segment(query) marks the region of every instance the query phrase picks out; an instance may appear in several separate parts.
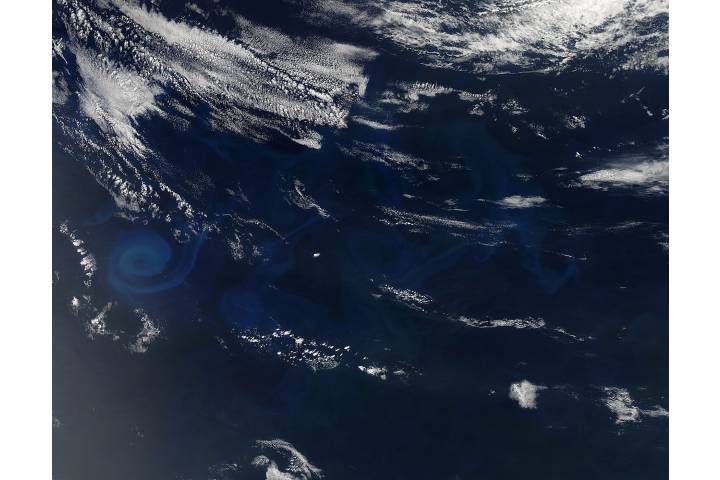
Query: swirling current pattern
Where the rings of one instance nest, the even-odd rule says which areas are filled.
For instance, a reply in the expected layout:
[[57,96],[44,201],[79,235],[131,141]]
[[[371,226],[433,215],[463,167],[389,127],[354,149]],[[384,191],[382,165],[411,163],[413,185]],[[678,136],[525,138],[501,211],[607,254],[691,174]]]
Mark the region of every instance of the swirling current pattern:
[[173,288],[180,285],[193,268],[197,258],[198,251],[204,239],[202,234],[184,244],[174,244],[175,252],[169,241],[153,231],[136,231],[121,238],[111,254],[107,263],[108,284],[120,293],[131,294],[150,294]]

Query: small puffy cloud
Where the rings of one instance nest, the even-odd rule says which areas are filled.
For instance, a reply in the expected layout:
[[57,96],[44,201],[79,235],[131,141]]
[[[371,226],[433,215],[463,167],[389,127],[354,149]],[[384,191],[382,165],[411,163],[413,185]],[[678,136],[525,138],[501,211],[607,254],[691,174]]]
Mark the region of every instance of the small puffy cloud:
[[547,200],[540,196],[530,196],[526,197],[518,195],[512,195],[504,198],[497,203],[505,208],[531,208],[540,206],[544,204]]
[[511,384],[509,391],[509,397],[514,400],[517,401],[521,408],[528,409],[537,409],[537,399],[539,391],[546,389],[547,387],[540,385],[536,385],[526,380],[521,380],[523,381]]

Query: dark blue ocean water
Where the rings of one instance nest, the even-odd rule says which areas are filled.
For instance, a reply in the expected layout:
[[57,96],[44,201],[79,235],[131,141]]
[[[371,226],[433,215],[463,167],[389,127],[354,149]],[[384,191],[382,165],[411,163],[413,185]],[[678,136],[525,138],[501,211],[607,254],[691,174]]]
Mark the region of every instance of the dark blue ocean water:
[[[568,69],[479,74],[464,68],[441,68],[369,30],[303,21],[303,3],[267,2],[258,5],[226,4],[249,20],[298,37],[319,36],[372,49],[378,53],[362,67],[369,81],[363,97],[348,106],[348,118],[363,117],[407,127],[390,130],[348,120],[346,127],[318,126],[322,148],[305,148],[276,133],[263,143],[213,126],[206,106],[188,103],[193,116],[182,132],[154,113],[132,119],[152,156],[136,160],[159,178],[207,215],[202,221],[182,223],[177,206],[158,199],[157,208],[173,217],[123,205],[98,178],[94,154],[64,127],[72,118],[83,119],[81,71],[71,48],[53,64],[75,94],[53,109],[53,354],[54,476],[58,479],[132,479],[289,478],[368,479],[663,478],[667,476],[668,421],[663,411],[668,409],[668,198],[665,184],[643,174],[622,181],[624,168],[637,172],[667,160],[667,75],[653,71],[616,68],[616,57],[585,56]],[[281,449],[264,451],[288,477],[271,477],[273,469],[251,464],[263,451],[257,440],[284,439],[323,473],[294,470]],[[452,92],[420,97],[424,107],[401,112],[381,101],[402,82],[441,85]],[[351,154],[356,144],[386,147],[424,161],[424,168],[408,168]],[[159,5],[163,16],[233,34],[224,16],[189,17],[182,2]],[[497,96],[481,117],[467,113],[472,106],[458,92],[490,91]],[[525,380],[539,387],[533,409],[510,397],[510,385]],[[72,45],[60,4],[54,4],[54,37]],[[515,209],[502,200],[514,197],[544,199],[539,205]],[[98,126],[83,123],[78,130],[100,143],[107,140]],[[563,128],[569,111],[586,119],[585,129]],[[145,315],[160,332],[138,344]],[[182,95],[167,89],[160,105],[186,101]],[[582,176],[602,171],[612,179],[595,183]],[[519,117],[502,106],[515,102],[524,107]],[[93,259],[92,273],[80,262],[89,251]],[[108,162],[122,163],[108,142]],[[550,141],[534,133],[540,124]],[[213,2],[195,2],[209,12]]]

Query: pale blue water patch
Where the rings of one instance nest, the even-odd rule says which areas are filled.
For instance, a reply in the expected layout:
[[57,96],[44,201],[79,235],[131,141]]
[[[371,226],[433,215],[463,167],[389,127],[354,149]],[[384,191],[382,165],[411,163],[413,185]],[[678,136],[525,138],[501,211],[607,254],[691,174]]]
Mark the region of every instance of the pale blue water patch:
[[183,244],[168,239],[149,229],[143,229],[125,235],[118,241],[108,259],[107,268],[107,276],[109,285],[118,292],[125,294],[151,294],[174,288],[181,284],[194,267],[198,252],[206,237],[205,231]]

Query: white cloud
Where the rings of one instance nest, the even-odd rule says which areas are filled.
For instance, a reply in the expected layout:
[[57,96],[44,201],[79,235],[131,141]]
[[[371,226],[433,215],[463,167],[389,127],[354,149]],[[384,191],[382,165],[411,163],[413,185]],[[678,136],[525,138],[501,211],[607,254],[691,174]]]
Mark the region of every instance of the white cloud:
[[377,162],[392,168],[401,169],[411,169],[421,171],[427,170],[429,166],[425,160],[396,150],[385,144],[374,144],[363,142],[355,141],[350,148],[340,146],[341,151],[347,154],[368,162]]
[[376,2],[349,3],[336,0],[321,0],[314,3],[314,9],[307,15],[319,22],[342,19],[351,22],[399,45],[417,52],[430,63],[437,66],[452,66],[468,60],[480,71],[497,71],[509,66],[526,68],[559,68],[571,59],[596,52],[608,53],[624,49],[626,53],[619,68],[636,69],[648,68],[666,70],[667,29],[638,29],[640,25],[668,12],[668,0],[494,0],[467,5],[429,0],[414,2],[391,0]]
[[161,114],[155,101],[161,90],[157,85],[152,85],[148,80],[137,74],[114,64],[101,63],[94,58],[91,52],[84,49],[74,49],[79,70],[83,80],[83,88],[79,96],[82,111],[97,124],[103,132],[114,136],[122,146],[143,157],[147,149],[135,127],[137,119],[152,113]]
[[369,119],[359,116],[355,116],[350,118],[356,123],[378,130],[383,130],[390,131],[395,130],[403,126],[386,124]]
[[471,327],[480,328],[504,328],[527,329],[540,329],[545,327],[546,325],[545,321],[541,318],[532,318],[534,317],[510,319],[506,318],[487,320],[479,320],[462,316],[457,320]]
[[382,380],[386,380],[387,376],[387,368],[383,367],[371,366],[366,367],[361,365],[357,367],[361,371],[371,376],[377,377]]
[[478,223],[433,215],[416,213],[403,211],[386,207],[380,207],[387,218],[383,219],[384,223],[399,226],[404,226],[409,228],[413,231],[421,232],[434,227],[439,227],[449,231],[484,231],[490,233],[498,233],[507,228],[512,228],[516,225],[512,223]]
[[71,228],[69,222],[65,221],[58,228],[59,232],[67,237],[75,250],[80,257],[80,265],[86,278],[84,284],[89,288],[98,269],[96,257],[88,251],[84,240],[81,239],[76,231]]
[[645,192],[666,193],[669,181],[669,160],[647,160],[632,164],[627,163],[617,164],[579,176],[579,184],[586,187],[595,188],[644,187]]
[[514,400],[517,401],[520,406],[525,409],[537,409],[537,400],[539,392],[547,388],[547,387],[540,385],[536,385],[526,380],[521,380],[523,381],[511,384],[509,392],[509,397]]
[[255,442],[256,446],[264,453],[255,457],[252,462],[252,465],[257,468],[266,468],[266,480],[311,480],[323,478],[322,470],[315,466],[299,451],[290,443],[284,440],[278,439],[271,440],[259,440]]
[[609,410],[614,414],[616,423],[619,424],[630,422],[640,422],[642,416],[655,417],[664,416],[668,416],[668,411],[657,405],[653,408],[644,410],[635,405],[629,393],[626,389],[615,387],[604,387],[605,397],[603,401]]
[[[240,37],[236,40],[227,39],[211,31],[172,21],[159,14],[134,6],[120,5],[121,10],[145,30],[159,35],[168,51],[159,58],[166,68],[170,68],[174,76],[188,82],[187,90],[197,95],[212,107],[216,128],[233,130],[253,136],[263,135],[251,128],[271,128],[282,131],[285,123],[294,122],[294,128],[288,135],[300,144],[304,142],[296,136],[303,133],[302,122],[317,125],[344,126],[351,98],[364,94],[367,78],[362,72],[362,64],[374,56],[373,51],[320,39],[305,40],[290,37],[270,28],[258,26],[241,17],[234,17],[240,29]],[[261,118],[251,113],[251,109],[269,113],[271,118]],[[313,145],[317,143],[317,138],[312,138]]]
[[175,93],[189,103],[208,107],[211,126],[220,130],[233,131],[261,141],[267,139],[269,130],[280,132],[302,144],[318,145],[316,126],[344,127],[349,108],[353,101],[364,93],[368,80],[363,71],[364,64],[376,55],[370,50],[319,38],[297,39],[270,28],[256,25],[241,17],[233,17],[238,27],[238,37],[230,40],[211,30],[168,19],[159,13],[147,10],[133,2],[114,1],[97,4],[76,0],[59,0],[58,9],[70,35],[69,48],[79,55],[79,67],[84,86],[81,98],[82,111],[107,134],[112,133],[123,146],[138,154],[145,151],[133,122],[143,115],[158,111],[156,98],[162,93]]
[[288,192],[288,198],[289,202],[304,210],[315,210],[322,218],[334,218],[324,209],[310,196],[305,191],[305,186],[301,181],[296,179],[293,183],[293,185]]
[[497,203],[506,208],[520,209],[537,207],[542,205],[547,201],[545,198],[538,196],[531,196],[525,197],[518,195],[512,195],[514,196],[509,196],[502,199]]
[[434,301],[430,296],[408,289],[401,289],[386,285],[381,285],[379,288],[383,293],[391,295],[399,302],[411,308],[418,310],[423,310],[422,307],[430,304]]
[[159,328],[147,313],[141,309],[136,309],[135,311],[136,315],[140,318],[142,326],[134,341],[129,346],[130,350],[136,353],[144,353],[148,351],[149,346],[161,333]]

